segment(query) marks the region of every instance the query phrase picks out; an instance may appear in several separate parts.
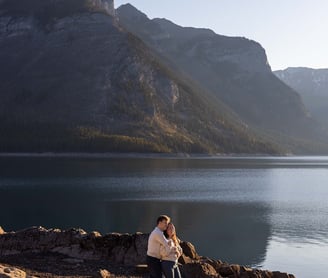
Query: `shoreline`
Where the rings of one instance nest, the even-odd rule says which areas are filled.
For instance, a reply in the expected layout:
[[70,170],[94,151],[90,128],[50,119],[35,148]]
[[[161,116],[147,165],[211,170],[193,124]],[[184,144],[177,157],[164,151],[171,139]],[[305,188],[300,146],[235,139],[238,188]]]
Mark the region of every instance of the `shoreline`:
[[185,153],[121,153],[105,152],[101,153],[81,152],[0,152],[0,157],[42,157],[49,158],[53,157],[64,158],[151,158],[178,159],[223,159],[244,158],[248,159],[257,158],[262,158],[266,159],[273,158],[273,159],[278,158],[309,158],[322,157],[320,158],[328,157],[324,155],[320,156],[312,155],[293,155],[289,154],[283,155],[256,154],[207,154]]
[[[146,263],[146,253],[149,234],[142,233],[128,234],[113,233],[102,235],[96,231],[88,233],[81,229],[72,228],[68,230],[48,229],[41,227],[31,227],[17,232],[6,232],[0,228],[0,278],[1,276],[1,268],[7,269],[7,277],[45,277],[49,278],[66,277],[99,277],[108,278],[149,277],[148,269]],[[295,278],[295,276],[286,272],[263,270],[216,260],[198,255],[196,250],[192,243],[181,240],[180,244],[184,253],[179,259],[179,267],[183,278],[223,278],[227,277],[240,278]],[[22,276],[15,275],[15,271],[9,268],[16,268],[16,273],[23,269]]]

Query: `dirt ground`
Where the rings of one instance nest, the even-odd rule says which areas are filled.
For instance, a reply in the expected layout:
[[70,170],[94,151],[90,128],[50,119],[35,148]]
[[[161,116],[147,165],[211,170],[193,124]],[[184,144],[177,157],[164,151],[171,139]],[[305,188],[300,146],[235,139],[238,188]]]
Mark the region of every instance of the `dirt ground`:
[[0,257],[0,264],[18,268],[26,272],[27,275],[43,278],[72,277],[77,278],[98,277],[123,278],[127,277],[134,278],[149,277],[145,266],[136,267],[130,267],[114,265],[107,261],[91,261],[71,258],[60,254],[48,253],[44,253],[42,254],[33,254],[15,255]]

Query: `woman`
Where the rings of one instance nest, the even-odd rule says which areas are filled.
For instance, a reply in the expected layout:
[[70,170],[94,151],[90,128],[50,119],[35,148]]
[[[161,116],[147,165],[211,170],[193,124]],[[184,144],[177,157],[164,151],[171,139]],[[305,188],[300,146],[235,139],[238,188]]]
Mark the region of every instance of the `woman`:
[[168,244],[175,247],[170,253],[166,253],[165,247],[161,247],[160,251],[162,262],[161,260],[162,270],[166,278],[181,278],[181,276],[178,265],[178,258],[183,254],[182,249],[179,244],[179,240],[177,238],[175,228],[173,224],[169,222],[167,229],[164,233],[165,236],[168,240]]

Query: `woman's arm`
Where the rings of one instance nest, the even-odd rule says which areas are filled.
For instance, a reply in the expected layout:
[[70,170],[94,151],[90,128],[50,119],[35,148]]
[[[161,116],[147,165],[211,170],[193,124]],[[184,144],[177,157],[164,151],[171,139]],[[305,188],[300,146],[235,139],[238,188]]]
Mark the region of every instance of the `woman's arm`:
[[183,253],[183,251],[180,245],[179,244],[178,242],[176,248],[177,246],[177,257],[179,258]]
[[172,240],[168,240],[163,236],[158,235],[158,237],[156,239],[159,241],[160,245],[160,253],[161,257],[167,257],[169,254],[174,253],[175,253],[177,249]]

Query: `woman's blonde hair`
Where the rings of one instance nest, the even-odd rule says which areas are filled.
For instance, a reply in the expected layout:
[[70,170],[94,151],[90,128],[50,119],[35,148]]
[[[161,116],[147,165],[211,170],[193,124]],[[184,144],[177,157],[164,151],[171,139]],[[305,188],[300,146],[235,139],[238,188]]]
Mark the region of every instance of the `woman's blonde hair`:
[[[179,243],[179,241],[176,234],[176,230],[175,227],[171,221],[168,225],[173,225],[174,229],[173,234],[172,232],[172,236],[171,238],[175,244],[176,245],[180,244]],[[169,238],[169,236],[167,232],[167,230],[165,230],[164,233],[165,237],[168,238]]]

